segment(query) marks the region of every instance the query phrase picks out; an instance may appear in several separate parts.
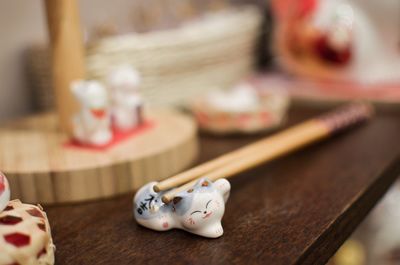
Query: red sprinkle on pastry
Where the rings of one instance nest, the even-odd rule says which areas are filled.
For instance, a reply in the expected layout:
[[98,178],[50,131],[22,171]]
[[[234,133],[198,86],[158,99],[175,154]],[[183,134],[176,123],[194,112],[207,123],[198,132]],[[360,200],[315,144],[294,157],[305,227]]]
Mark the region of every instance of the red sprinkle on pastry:
[[36,225],[40,228],[38,229],[40,229],[45,232],[46,232],[46,227],[45,223],[40,223]]
[[16,232],[17,233],[14,233],[8,234],[4,236],[5,241],[15,246],[16,247],[22,247],[30,244],[30,236]]
[[41,212],[37,209],[35,208],[33,208],[26,211],[32,216],[37,217],[44,218],[44,217]]
[[22,218],[14,216],[8,215],[1,217],[0,220],[0,224],[5,225],[14,225],[20,223],[22,220]]

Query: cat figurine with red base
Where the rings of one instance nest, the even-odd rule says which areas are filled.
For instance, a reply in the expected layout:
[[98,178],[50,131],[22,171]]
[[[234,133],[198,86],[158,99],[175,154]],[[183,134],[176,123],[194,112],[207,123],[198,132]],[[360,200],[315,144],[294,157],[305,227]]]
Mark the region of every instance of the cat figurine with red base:
[[96,146],[100,146],[108,144],[112,140],[111,119],[109,108],[108,95],[106,88],[100,83],[96,81],[85,81],[83,80],[74,82],[71,86],[71,90],[80,103],[81,105],[81,110],[74,118],[73,122],[74,130],[74,138],[81,143],[84,144]]
[[140,189],[136,194],[134,198],[134,215],[137,222],[141,225],[154,230],[161,231],[169,230],[175,228],[182,229],[191,233],[210,238],[216,238],[222,236],[223,230],[221,222],[225,209],[225,204],[229,196],[230,190],[230,183],[225,179],[220,179],[214,182],[214,183],[206,179],[200,179],[192,188],[177,194],[171,203],[167,204],[163,203],[161,199],[165,192],[156,193],[153,189],[156,182],[149,183]]
[[142,121],[142,112],[143,100],[139,92],[140,76],[138,72],[129,65],[123,65],[114,69],[111,73],[108,79],[108,85],[110,90],[112,101],[112,110],[113,124],[118,130],[123,131],[131,130],[139,125]]

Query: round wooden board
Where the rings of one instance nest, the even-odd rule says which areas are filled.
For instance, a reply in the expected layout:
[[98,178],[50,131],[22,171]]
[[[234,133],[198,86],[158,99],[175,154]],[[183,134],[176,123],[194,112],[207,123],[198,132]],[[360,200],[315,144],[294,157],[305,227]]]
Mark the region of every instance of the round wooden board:
[[180,113],[170,110],[147,112],[146,118],[154,122],[154,126],[146,131],[128,138],[104,151],[64,146],[68,141],[68,137],[59,130],[56,117],[53,113],[38,115],[21,120],[0,128],[0,170],[6,174],[10,182],[13,198],[18,198],[26,202],[35,203],[39,202],[48,204],[89,200],[108,197],[134,190],[138,188],[149,181],[160,180],[180,171],[191,164],[197,156],[197,147],[196,126],[192,119]]

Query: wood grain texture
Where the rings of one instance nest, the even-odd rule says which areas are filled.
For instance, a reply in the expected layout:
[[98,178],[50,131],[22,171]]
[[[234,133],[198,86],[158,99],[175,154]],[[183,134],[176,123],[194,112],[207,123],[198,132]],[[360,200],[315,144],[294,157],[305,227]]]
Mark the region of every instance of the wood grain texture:
[[0,170],[6,174],[10,182],[13,197],[32,203],[48,203],[73,202],[108,197],[132,191],[149,181],[158,180],[169,176],[189,166],[197,156],[197,144],[196,125],[192,119],[174,111],[160,110],[146,113],[147,117],[154,125],[146,131],[133,136],[115,145],[104,151],[92,150],[65,146],[68,140],[67,135],[59,130],[55,114],[48,114],[31,117],[0,128]]
[[[400,173],[400,146],[399,142],[400,122],[400,114],[381,113],[369,123],[283,158],[240,175],[231,179],[232,191],[223,220],[224,234],[220,239],[206,239],[181,231],[155,232],[139,226],[134,221],[132,215],[132,193],[108,200],[77,205],[45,207],[50,220],[57,250],[56,255],[57,264],[251,264],[314,264],[324,264],[356,227]],[[236,137],[222,138],[207,136],[201,136],[201,156],[198,162],[203,162],[249,143],[265,135],[257,137]],[[318,112],[305,109],[294,108],[290,114],[290,124],[315,116]]]

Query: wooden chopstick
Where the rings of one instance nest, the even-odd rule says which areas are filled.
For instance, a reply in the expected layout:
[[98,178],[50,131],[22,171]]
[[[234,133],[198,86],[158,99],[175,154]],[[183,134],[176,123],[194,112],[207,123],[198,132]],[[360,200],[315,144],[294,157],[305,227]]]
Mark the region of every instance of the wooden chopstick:
[[200,176],[212,171],[240,158],[245,156],[250,155],[257,151],[257,149],[262,147],[271,145],[276,142],[280,139],[288,135],[296,134],[300,131],[307,125],[303,123],[290,128],[280,133],[263,139],[251,144],[245,146],[229,153],[221,156],[183,172],[166,179],[158,183],[154,186],[154,190],[157,192],[163,191],[180,185],[197,178]]
[[178,174],[164,180],[158,183],[154,186],[154,190],[157,192],[163,191],[175,187],[192,180],[200,176],[218,168],[227,164],[247,154],[251,154],[256,149],[267,140],[270,141],[270,139],[264,139],[231,152],[204,163]]
[[318,141],[328,137],[335,132],[345,129],[353,125],[369,119],[373,113],[373,109],[371,105],[360,103],[356,103],[338,109],[320,117],[309,120],[285,130],[281,132],[235,151],[222,156],[159,183],[157,186],[162,183],[168,187],[173,187],[172,184],[189,182],[181,186],[166,193],[162,198],[165,203],[169,203],[173,199],[177,193],[187,190],[194,185],[198,178],[203,177],[213,181],[220,178],[227,178],[265,162],[269,161],[289,153],[307,145]]

